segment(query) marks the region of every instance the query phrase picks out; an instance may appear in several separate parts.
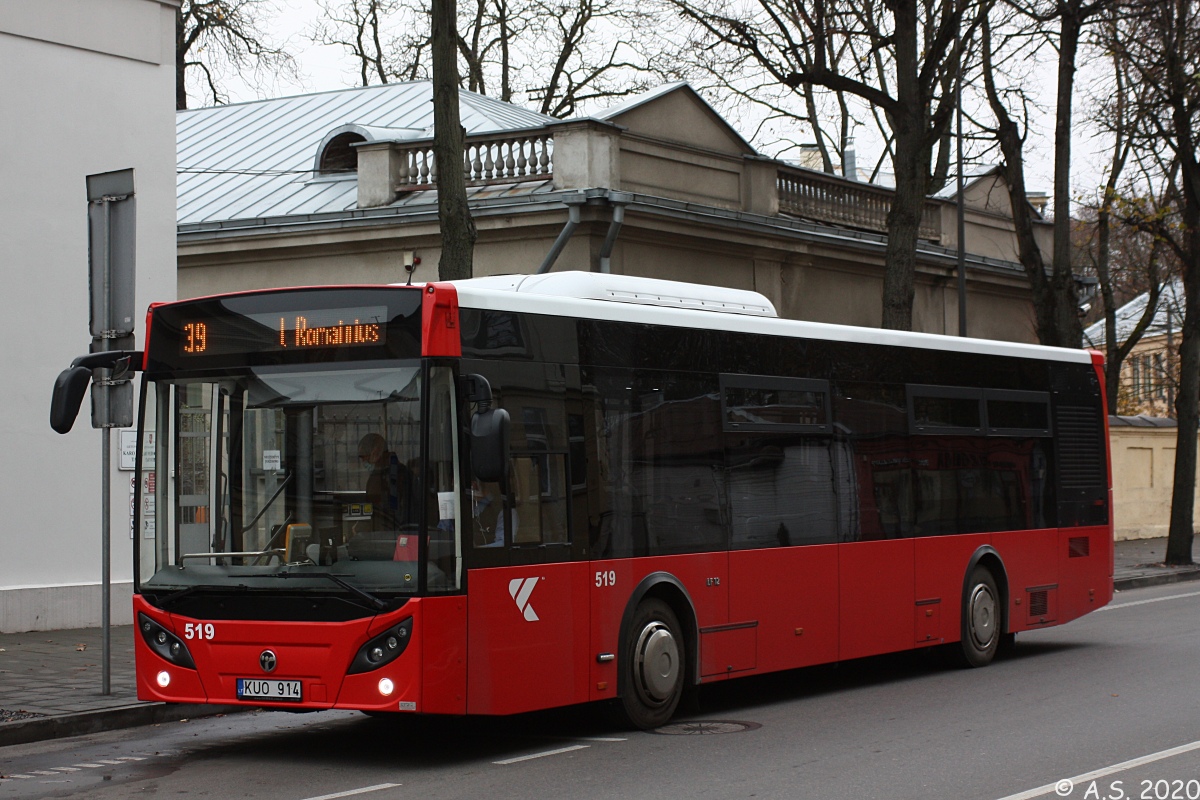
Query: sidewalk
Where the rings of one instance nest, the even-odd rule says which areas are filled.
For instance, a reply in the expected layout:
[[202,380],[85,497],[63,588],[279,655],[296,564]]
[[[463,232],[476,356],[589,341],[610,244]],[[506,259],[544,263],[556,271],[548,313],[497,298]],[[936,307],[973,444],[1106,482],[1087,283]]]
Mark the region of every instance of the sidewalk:
[[[132,649],[136,632],[129,625],[112,629],[111,695],[101,695],[102,638],[100,629],[89,629],[0,634],[0,746],[221,713],[232,709],[220,706],[197,706],[142,702],[137,701]],[[1200,565],[1181,567],[1163,567],[1166,539],[1150,539],[1116,542],[1114,587],[1119,590],[1200,579]]]
[[102,632],[100,628],[0,634],[0,747],[8,745],[222,713],[227,707],[181,705],[137,701],[133,656],[135,631],[132,626],[113,627],[111,634],[112,653],[109,696],[102,695]]
[[[1116,541],[1114,560],[1114,588],[1119,591],[1136,588],[1200,579],[1200,564],[1178,567],[1168,567],[1163,564],[1167,542],[1165,538]],[[1199,535],[1193,542],[1193,559],[1200,559]]]

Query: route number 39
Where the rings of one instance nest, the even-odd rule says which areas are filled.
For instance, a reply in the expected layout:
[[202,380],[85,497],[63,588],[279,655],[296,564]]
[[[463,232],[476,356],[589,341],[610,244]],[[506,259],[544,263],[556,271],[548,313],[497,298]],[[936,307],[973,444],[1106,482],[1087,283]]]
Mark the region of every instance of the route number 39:
[[211,623],[186,623],[184,627],[185,638],[189,640],[195,639],[206,640],[211,640],[215,638],[215,626]]
[[607,571],[599,571],[595,573],[595,587],[611,587],[616,585],[617,579],[615,570],[609,570]]

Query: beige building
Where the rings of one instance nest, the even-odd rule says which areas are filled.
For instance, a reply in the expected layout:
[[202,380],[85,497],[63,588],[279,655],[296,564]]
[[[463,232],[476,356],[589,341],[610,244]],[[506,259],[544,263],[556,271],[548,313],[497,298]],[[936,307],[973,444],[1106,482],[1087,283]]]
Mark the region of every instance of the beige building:
[[[1183,320],[1183,286],[1181,281],[1172,281],[1163,287],[1151,321],[1145,332],[1122,363],[1117,400],[1117,413],[1124,415],[1142,415],[1175,419],[1175,392],[1177,384],[1177,356]],[[1117,341],[1125,341],[1145,314],[1149,299],[1148,293],[1144,293],[1115,311]],[[1105,324],[1102,320],[1084,329],[1085,345],[1104,351],[1106,338]]]
[[[1110,442],[1112,455],[1114,536],[1117,540],[1166,537],[1169,529],[1174,467],[1178,430],[1173,420],[1140,416],[1110,417]],[[1200,492],[1197,492],[1197,507],[1200,507]]]
[[[479,231],[475,275],[534,272],[547,264],[557,239],[563,245],[551,268],[592,270],[706,283],[759,291],[770,298],[784,317],[872,326],[880,324],[886,221],[892,190],[762,157],[686,83],[661,87],[586,119],[557,120],[471,93],[461,92],[472,211]],[[179,296],[283,285],[403,281],[409,263],[414,281],[436,280],[440,248],[432,151],[432,107],[428,82],[413,82],[179,112]],[[973,179],[965,191],[969,335],[1031,343],[1037,340],[1028,286],[1017,256],[1006,191],[996,172]],[[957,333],[955,206],[951,198],[933,197],[927,202],[918,257],[914,327],[924,332]],[[1038,233],[1049,251],[1050,226],[1041,223]]]

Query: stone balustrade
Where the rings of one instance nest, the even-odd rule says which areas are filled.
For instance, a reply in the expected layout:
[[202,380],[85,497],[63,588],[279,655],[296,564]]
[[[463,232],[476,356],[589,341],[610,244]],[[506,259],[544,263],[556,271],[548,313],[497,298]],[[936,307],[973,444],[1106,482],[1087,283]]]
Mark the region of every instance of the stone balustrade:
[[[465,144],[464,164],[467,185],[500,184],[551,178],[553,174],[553,135],[544,131],[508,133],[468,139]],[[397,192],[412,191],[431,188],[438,181],[432,141],[393,144],[396,156],[394,181]]]
[[[777,171],[777,185],[780,212],[816,222],[887,233],[887,216],[895,193],[892,189],[811,170],[780,165]],[[941,237],[940,213],[936,202],[926,202],[918,236],[924,239],[938,241]]]

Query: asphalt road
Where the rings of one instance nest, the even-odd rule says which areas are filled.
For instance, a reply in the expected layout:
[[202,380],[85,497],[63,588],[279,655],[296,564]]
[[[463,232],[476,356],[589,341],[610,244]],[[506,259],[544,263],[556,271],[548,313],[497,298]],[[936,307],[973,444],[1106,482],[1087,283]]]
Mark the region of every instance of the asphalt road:
[[591,709],[572,709],[505,719],[381,720],[343,711],[304,715],[261,712],[162,725],[0,749],[0,774],[11,777],[0,780],[0,798],[269,798],[276,800],[439,798],[798,798],[1028,800],[1036,797],[1200,799],[1200,591],[1180,584],[1123,592],[1107,609],[1062,627],[1019,636],[1015,654],[980,671],[947,667],[931,652],[877,658],[706,687],[684,713],[673,735],[622,731],[607,724]]

